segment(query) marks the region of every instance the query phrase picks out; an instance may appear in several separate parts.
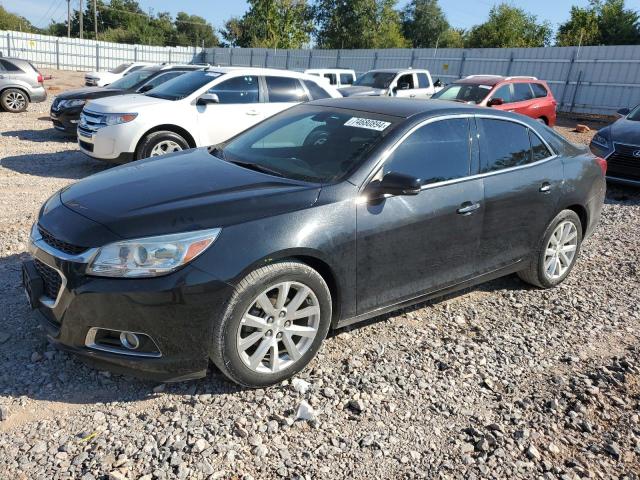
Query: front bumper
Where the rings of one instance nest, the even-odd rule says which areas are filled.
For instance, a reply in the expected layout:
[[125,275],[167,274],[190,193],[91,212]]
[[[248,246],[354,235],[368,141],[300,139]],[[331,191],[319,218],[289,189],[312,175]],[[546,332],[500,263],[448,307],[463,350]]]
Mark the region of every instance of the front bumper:
[[131,133],[135,133],[135,129],[127,129],[126,124],[103,127],[94,132],[86,132],[81,128],[77,130],[77,136],[79,149],[84,153],[90,157],[110,163],[119,164],[130,162],[134,159],[135,141]]
[[[59,274],[62,280],[59,292],[55,299],[44,296],[32,300],[40,321],[51,340],[62,349],[79,355],[100,368],[158,381],[178,381],[206,376],[210,355],[211,335],[213,323],[221,314],[233,288],[191,264],[169,275],[154,278],[130,279],[91,277],[83,273],[94,252],[90,250],[78,257],[69,256],[53,249],[37,234],[32,234],[30,249],[32,259],[26,262],[41,262]],[[93,327],[117,331],[130,331],[142,333],[150,337],[161,352],[159,357],[140,356],[124,351],[116,353],[92,348],[87,336]]]
[[55,129],[69,134],[76,135],[77,133],[77,126],[83,106],[58,110],[50,109],[50,118]]

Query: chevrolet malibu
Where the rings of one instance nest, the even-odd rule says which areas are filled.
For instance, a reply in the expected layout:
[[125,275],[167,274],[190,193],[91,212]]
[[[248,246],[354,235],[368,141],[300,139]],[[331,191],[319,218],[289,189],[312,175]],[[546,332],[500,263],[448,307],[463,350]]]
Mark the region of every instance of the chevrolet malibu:
[[328,331],[514,272],[526,282],[541,288],[552,288],[566,279],[577,260],[583,240],[591,234],[599,220],[605,189],[606,161],[566,141],[542,124],[518,115],[450,102],[359,97],[321,100],[287,109],[220,145],[130,163],[95,175],[57,192],[43,205],[30,237],[31,258],[23,265],[23,281],[28,298],[50,338],[63,349],[79,354],[101,367],[167,381],[204,377],[211,360],[230,380],[253,387],[275,384],[295,374],[313,359]]

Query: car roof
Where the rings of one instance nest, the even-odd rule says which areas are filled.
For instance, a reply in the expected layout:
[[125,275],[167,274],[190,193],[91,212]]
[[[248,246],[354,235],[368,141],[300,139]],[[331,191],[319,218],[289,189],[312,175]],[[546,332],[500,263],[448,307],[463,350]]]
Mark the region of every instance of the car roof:
[[409,72],[425,72],[429,70],[424,69],[402,68],[389,68],[387,69],[373,69],[368,71],[371,72],[379,72],[390,73]]
[[[434,115],[468,113],[487,113],[487,108],[462,103],[440,100],[427,100],[423,101],[407,98],[395,98],[376,96],[355,96],[335,99],[322,99],[309,102],[310,105],[315,105],[345,109],[392,116],[403,118],[409,118],[419,114],[427,116]],[[502,112],[492,109],[491,113],[502,114]]]
[[540,82],[539,78],[527,76],[514,76],[506,77],[499,75],[470,75],[470,76],[460,79],[452,83],[460,84],[489,85],[494,86],[499,83],[504,82]]
[[206,70],[225,74],[228,73],[236,73],[242,71],[250,72],[255,75],[273,75],[297,77],[302,77],[306,78],[308,75],[301,72],[281,69],[257,67],[229,67],[227,66],[223,67],[211,66]]
[[349,73],[354,71],[353,69],[337,68],[313,68],[311,69],[305,69],[305,72],[321,72],[330,71],[343,72],[347,72]]

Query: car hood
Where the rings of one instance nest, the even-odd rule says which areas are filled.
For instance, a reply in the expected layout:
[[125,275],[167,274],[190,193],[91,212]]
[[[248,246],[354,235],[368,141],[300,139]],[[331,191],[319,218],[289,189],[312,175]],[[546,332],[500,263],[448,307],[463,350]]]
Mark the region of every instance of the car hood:
[[344,87],[339,89],[340,93],[345,97],[356,96],[376,96],[385,95],[387,91],[386,89],[382,89],[365,86],[353,86],[349,87]]
[[618,120],[610,126],[611,141],[618,143],[622,143],[634,145],[640,145],[640,121],[634,121],[623,118]]
[[126,93],[126,90],[116,89],[110,89],[107,87],[88,87],[86,88],[77,89],[64,92],[56,96],[56,98],[61,100],[76,99],[92,99],[117,95],[121,95]]
[[134,112],[138,109],[151,105],[166,104],[170,104],[170,100],[161,99],[139,94],[128,94],[124,96],[109,97],[90,102],[91,103],[87,110],[100,113],[117,113]]
[[61,199],[65,206],[81,215],[106,227],[121,238],[132,238],[227,226],[310,207],[315,203],[320,191],[320,185],[276,177],[235,165],[210,155],[205,147],[179,153],[135,162],[99,173],[74,184],[62,192]]

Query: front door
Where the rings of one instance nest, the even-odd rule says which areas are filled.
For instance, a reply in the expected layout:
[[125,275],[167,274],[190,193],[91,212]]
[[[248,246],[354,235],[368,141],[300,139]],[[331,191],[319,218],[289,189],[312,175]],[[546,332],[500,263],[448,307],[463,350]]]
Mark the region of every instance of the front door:
[[480,254],[483,272],[491,271],[528,258],[541,239],[546,227],[557,212],[557,207],[563,180],[563,166],[559,158],[555,158],[552,152],[534,131],[522,124],[507,120],[477,118],[480,147],[481,171],[486,174],[484,178],[485,198],[484,225],[480,245]]
[[400,76],[398,78],[395,85],[395,96],[399,97],[410,98],[414,98],[416,95],[416,90],[417,84],[414,73],[408,73]]
[[218,95],[219,103],[193,106],[197,111],[200,134],[200,146],[207,146],[220,143],[254,125],[265,117],[264,104],[260,103],[259,86],[259,76],[247,75],[234,77],[217,84],[206,92]]
[[417,196],[395,196],[376,201],[362,202],[357,205],[357,307],[359,314],[415,297],[465,280],[475,275],[477,268],[475,256],[482,227],[483,207],[483,179],[469,178],[475,171],[475,146],[471,141],[469,117],[434,121],[421,127],[404,139],[375,174],[374,179],[380,179],[388,172],[400,173],[421,179],[423,187]]

